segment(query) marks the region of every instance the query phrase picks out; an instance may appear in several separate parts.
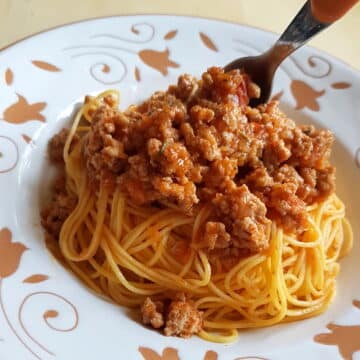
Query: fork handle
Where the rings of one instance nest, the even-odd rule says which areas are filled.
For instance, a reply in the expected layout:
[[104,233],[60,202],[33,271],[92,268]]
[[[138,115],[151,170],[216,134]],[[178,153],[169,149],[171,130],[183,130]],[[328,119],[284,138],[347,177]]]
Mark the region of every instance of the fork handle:
[[303,45],[320,32],[329,26],[335,21],[342,17],[352,6],[356,4],[359,0],[308,0],[289,25],[275,44],[266,54],[272,58],[274,69],[275,70],[280,63],[294,51]]
[[307,1],[283,33],[279,39],[276,44],[286,44],[291,45],[292,51],[298,48],[304,44],[317,34],[326,28],[331,24],[321,22],[314,17],[311,7],[311,2]]
[[339,19],[356,4],[360,0],[311,0],[311,8],[313,16],[319,21],[325,23],[331,23]]

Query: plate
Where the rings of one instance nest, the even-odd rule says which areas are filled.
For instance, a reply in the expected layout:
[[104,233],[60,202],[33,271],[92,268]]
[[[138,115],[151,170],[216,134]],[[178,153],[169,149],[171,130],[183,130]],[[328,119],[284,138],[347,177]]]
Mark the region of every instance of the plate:
[[212,20],[175,16],[140,15],[97,19],[64,26],[35,36],[15,44],[0,53],[0,230],[0,358],[4,360],[21,359],[116,359],[175,360],[296,359],[360,359],[360,302],[360,283],[358,277],[360,270],[360,223],[358,218],[360,211],[360,74],[337,60],[312,48],[304,47],[283,63],[276,76],[274,94],[287,114],[298,121],[328,128],[334,132],[337,140],[333,153],[333,161],[337,168],[337,192],[346,204],[348,217],[353,226],[355,237],[354,250],[341,263],[336,299],[325,314],[308,320],[267,328],[241,332],[238,341],[229,345],[214,344],[195,337],[187,340],[164,336],[139,324],[128,310],[117,306],[95,295],[51,257],[45,246],[39,220],[39,205],[47,195],[47,187],[52,172],[45,152],[49,138],[67,124],[84,94],[95,94],[107,88],[120,89],[122,108],[145,99],[155,90],[164,89],[182,73],[187,72],[199,76],[209,65],[223,65],[240,56],[257,54],[268,48],[276,39],[276,35],[254,28]]

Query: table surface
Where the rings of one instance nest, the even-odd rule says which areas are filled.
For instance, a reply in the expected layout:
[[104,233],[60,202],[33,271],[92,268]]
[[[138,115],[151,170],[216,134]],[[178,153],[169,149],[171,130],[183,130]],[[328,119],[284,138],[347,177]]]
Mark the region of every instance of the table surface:
[[[63,24],[89,18],[125,14],[173,14],[199,16],[227,20],[258,27],[280,33],[285,29],[290,20],[301,7],[305,0],[183,0],[179,1],[173,0],[48,0],[0,0],[0,49],[16,41],[35,33]],[[360,29],[360,8],[359,4],[342,19],[312,40],[310,44],[333,55],[360,70],[360,43],[357,39]]]

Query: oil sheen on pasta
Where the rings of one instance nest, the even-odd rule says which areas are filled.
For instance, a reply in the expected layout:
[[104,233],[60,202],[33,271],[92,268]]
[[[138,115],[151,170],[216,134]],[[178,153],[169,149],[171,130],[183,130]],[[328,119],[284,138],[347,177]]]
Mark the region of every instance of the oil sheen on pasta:
[[200,81],[189,75],[179,76],[178,83],[164,92],[157,92],[146,101],[120,112],[118,91],[111,90],[94,97],[87,97],[73,122],[70,130],[63,130],[51,140],[49,150],[52,161],[58,165],[60,174],[54,185],[51,200],[42,212],[42,220],[49,248],[92,289],[109,297],[119,304],[140,309],[144,323],[161,330],[167,335],[186,337],[196,334],[209,341],[228,342],[236,339],[239,329],[269,326],[278,323],[302,319],[319,314],[327,308],[335,294],[335,281],[339,268],[338,260],[350,250],[352,242],[351,228],[345,217],[345,206],[335,194],[335,169],[329,161],[334,136],[327,130],[319,130],[312,126],[299,126],[279,110],[277,101],[252,108],[248,106],[250,98],[259,96],[259,88],[244,74],[237,70],[225,74],[222,69],[213,67],[203,74]]

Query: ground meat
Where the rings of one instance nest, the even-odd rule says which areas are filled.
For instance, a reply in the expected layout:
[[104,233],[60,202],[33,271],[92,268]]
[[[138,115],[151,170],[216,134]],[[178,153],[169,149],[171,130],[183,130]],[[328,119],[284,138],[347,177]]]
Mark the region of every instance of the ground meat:
[[209,123],[214,119],[215,115],[214,110],[204,107],[198,105],[194,105],[190,110],[190,115],[192,119],[197,119],[195,120],[199,123],[203,122],[205,123]]
[[303,183],[299,188],[297,192],[297,195],[304,201],[312,199],[317,193],[316,187],[317,181],[317,173],[316,169],[304,167],[299,169],[299,174],[302,178],[303,179]]
[[[209,221],[218,225],[210,224],[202,232],[209,249],[220,247],[220,243],[228,244],[244,254],[257,252],[267,247],[263,240],[267,220],[271,219],[285,226],[287,230],[300,233],[306,229],[306,206],[326,197],[334,191],[334,173],[328,160],[334,136],[327,130],[317,130],[312,126],[298,126],[280,111],[275,101],[253,109],[248,106],[249,98],[259,96],[259,90],[246,75],[237,70],[226,73],[221,68],[210,68],[199,81],[189,75],[181,75],[176,86],[170,86],[167,92],[156,92],[149,100],[122,113],[113,107],[104,105],[95,114],[84,150],[90,178],[96,181],[113,174],[117,183],[136,203],[143,204],[157,203],[172,204],[188,214],[192,213],[197,206],[214,201],[213,205],[226,204],[230,209],[241,197],[242,185],[246,185],[254,197],[243,196],[262,211],[253,215],[236,217],[231,213],[222,212]],[[232,241],[227,241],[227,235],[231,237]]]
[[[316,188],[318,192],[317,196],[321,198],[325,198],[332,194],[335,190],[335,167],[331,166],[325,167],[327,168],[317,170],[317,179]],[[311,199],[312,201],[316,201],[316,197],[315,199]]]
[[167,336],[179,336],[185,338],[187,338],[194,334],[197,334],[202,328],[203,323],[202,316],[202,312],[198,311],[194,306],[192,302],[185,300],[181,301],[172,301],[170,304],[166,320],[166,325],[164,329],[164,334]]
[[189,181],[184,182],[183,184],[179,184],[175,182],[169,177],[165,177],[155,176],[153,182],[154,189],[160,193],[161,193],[163,198],[168,200],[172,203],[174,203],[180,207],[180,209],[188,213],[190,213],[193,205],[199,201],[196,194],[196,187],[194,183]]
[[[64,128],[50,140],[49,144],[48,149],[49,158],[52,163],[63,163],[63,151],[65,143],[69,133],[68,129]],[[73,146],[78,140],[78,136],[76,135],[75,135],[72,140],[71,146]]]
[[307,168],[300,168],[300,174],[303,179],[303,184],[299,188],[296,195],[307,203],[313,203],[318,200],[324,199],[335,191],[335,169],[333,166],[329,166],[323,169]]
[[298,228],[302,231],[306,228],[307,222],[306,203],[295,194],[297,189],[296,184],[288,182],[284,184],[275,184],[267,196],[265,203],[268,209],[268,216],[272,219],[276,220],[283,227],[286,232],[298,232]]
[[202,313],[195,308],[193,303],[182,294],[177,294],[173,300],[161,301],[153,301],[150,297],[146,298],[141,308],[142,318],[144,324],[150,324],[154,329],[163,328],[163,331],[166,336],[178,336],[183,338],[187,338],[195,334],[199,333],[203,325]]
[[147,297],[141,307],[142,320],[143,324],[147,325],[150,324],[153,328],[157,329],[163,327],[164,323],[164,318],[163,314],[164,310],[164,306],[163,302],[159,301],[152,301],[151,298]]
[[328,164],[328,160],[330,156],[331,148],[334,141],[334,135],[328,130],[315,130],[312,126],[310,131],[308,126],[305,129],[299,128],[294,129],[293,134],[293,138],[290,144],[291,150],[291,156],[290,163],[296,166],[316,168],[323,168]]
[[226,248],[230,246],[230,242],[231,238],[230,234],[226,231],[225,224],[221,222],[208,221],[205,226],[205,232],[203,238],[206,246],[209,250]]
[[[210,216],[199,231],[197,242],[213,256],[235,259],[262,251],[267,248],[267,231],[270,220],[277,222],[287,232],[302,234],[307,229],[307,216],[306,207],[329,196],[335,189],[335,173],[329,159],[334,136],[328,130],[318,130],[313,126],[298,126],[281,112],[276,101],[253,108],[249,107],[249,98],[259,97],[259,89],[247,75],[238,70],[225,73],[223,69],[212,67],[205,72],[200,81],[186,74],[179,77],[177,85],[171,85],[167,91],[154,93],[149,99],[122,112],[115,108],[111,96],[92,115],[91,130],[82,138],[82,152],[91,184],[96,187],[102,182],[108,182],[118,187],[136,204],[162,207],[171,206],[188,215],[194,215],[204,206],[211,207]],[[53,141],[54,161],[62,150],[64,133],[60,133]]]
[[207,161],[213,161],[221,158],[221,154],[218,142],[216,127],[212,126],[199,126],[196,132],[197,145],[198,151],[202,158]]
[[208,167],[204,173],[203,177],[205,185],[202,191],[202,197],[206,197],[211,199],[219,192],[221,193],[233,189],[236,185],[234,179],[237,173],[238,169],[238,164],[236,159],[231,159],[227,157],[220,160],[216,160]]
[[187,102],[191,100],[194,96],[196,92],[199,88],[198,82],[196,78],[188,74],[184,74],[180,76],[179,77],[177,85],[178,86],[172,86],[169,88],[169,92],[173,92],[178,98],[185,102]]
[[118,173],[124,168],[128,156],[124,151],[124,143],[116,139],[116,135],[126,136],[128,120],[123,118],[125,117],[115,109],[109,106],[103,105],[93,114],[92,130],[87,135],[85,145],[83,149],[90,178],[92,182],[99,181],[101,177],[104,177],[110,173]]
[[[77,203],[77,198],[67,192],[66,185],[66,179],[64,175],[64,165],[63,152],[65,143],[69,133],[69,129],[63,129],[50,140],[48,148],[49,158],[52,163],[58,165],[59,173],[58,177],[55,180],[52,185],[51,194],[51,198],[48,204],[41,210],[41,223],[46,232],[46,240],[58,240],[61,228],[64,222],[75,207]],[[79,136],[75,134],[70,145],[70,152],[79,139]]]
[[266,168],[264,167],[258,167],[250,172],[246,177],[244,177],[243,183],[248,185],[249,188],[253,191],[261,192],[268,188],[269,189],[274,183],[274,179],[269,174]]
[[[268,247],[268,239],[266,235],[267,226],[271,223],[266,217],[266,208],[264,204],[258,197],[251,193],[246,185],[242,185],[225,194],[217,194],[212,202],[215,206],[215,217],[225,224],[226,230],[231,236],[231,241],[227,241],[228,247],[235,249],[242,256],[246,256],[260,252]],[[223,241],[221,246],[225,245]]]
[[53,239],[58,239],[62,225],[69,215],[74,209],[77,203],[77,198],[71,195],[66,192],[65,182],[65,178],[61,176],[54,182],[51,201],[49,203],[41,212],[41,223],[45,230],[48,236]]
[[254,86],[247,75],[235,70],[230,72],[226,73],[220,68],[213,67],[203,74],[202,79],[202,87],[200,92],[201,96],[217,103],[224,103],[233,102],[239,105],[247,105],[249,101],[249,95],[248,90],[250,90],[252,95],[259,95],[259,91],[254,91]]

